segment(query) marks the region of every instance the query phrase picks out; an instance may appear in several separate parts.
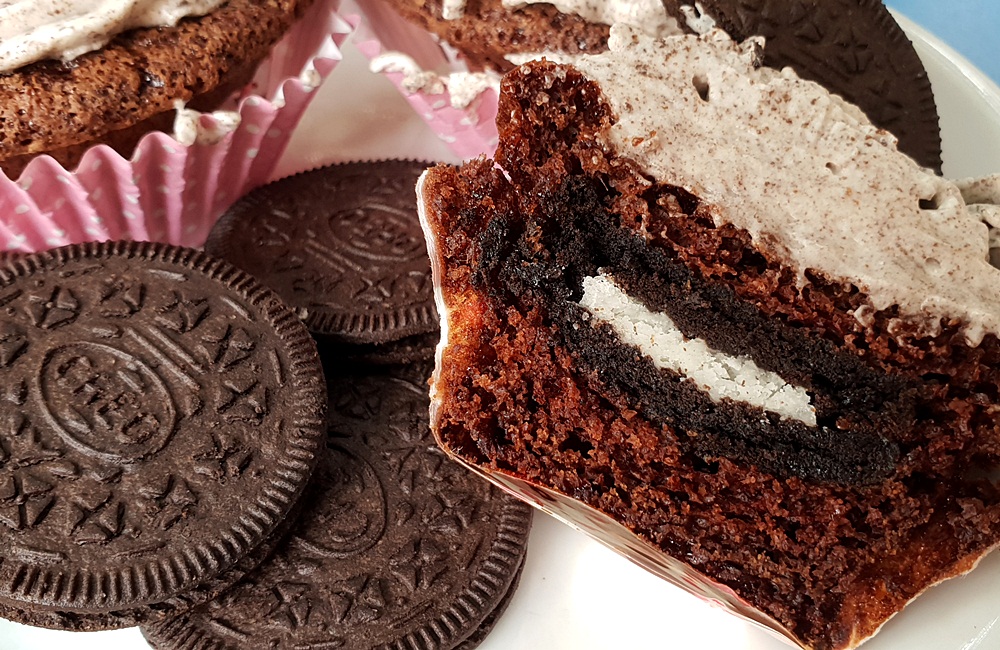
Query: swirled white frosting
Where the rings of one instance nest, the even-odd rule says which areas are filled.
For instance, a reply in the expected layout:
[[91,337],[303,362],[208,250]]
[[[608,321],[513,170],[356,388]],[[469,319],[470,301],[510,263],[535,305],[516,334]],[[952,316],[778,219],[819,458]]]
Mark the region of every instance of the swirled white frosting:
[[70,60],[87,52],[101,48],[118,34],[133,28],[160,26],[174,26],[181,18],[208,14],[225,0],[0,0],[0,72],[9,72],[27,64],[46,59]]
[[[618,119],[605,136],[608,146],[637,163],[650,177],[685,188],[713,207],[716,224],[730,223],[749,232],[756,244],[779,256],[798,271],[800,286],[808,285],[807,270],[813,269],[832,279],[853,283],[868,295],[877,311],[899,304],[901,315],[930,326],[942,319],[960,319],[969,343],[978,344],[985,332],[1000,334],[1000,271],[988,263],[988,232],[979,209],[970,209],[957,185],[934,175],[897,150],[895,137],[873,126],[861,112],[814,83],[800,79],[790,68],[782,71],[755,67],[761,44],[753,40],[739,45],[718,29],[700,36],[678,36],[657,41],[633,28],[614,25],[607,54],[580,57],[572,64],[598,84]],[[965,191],[973,202],[991,195],[986,182]]]
[[433,71],[424,70],[408,55],[395,51],[387,51],[372,59],[369,68],[373,73],[396,72],[402,74],[401,85],[407,93],[423,92],[429,95],[439,95],[448,92],[450,105],[457,109],[466,109],[479,95],[488,90],[499,93],[500,76],[493,72],[454,72],[440,75]]

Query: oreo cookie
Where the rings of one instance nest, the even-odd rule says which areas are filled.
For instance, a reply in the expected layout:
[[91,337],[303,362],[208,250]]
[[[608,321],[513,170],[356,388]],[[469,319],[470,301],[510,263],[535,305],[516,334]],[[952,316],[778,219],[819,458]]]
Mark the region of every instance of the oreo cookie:
[[322,339],[319,342],[321,353],[334,355],[339,359],[378,365],[398,365],[433,360],[435,349],[440,337],[437,331],[427,334],[417,335],[386,343],[366,344],[341,344],[331,343]]
[[415,185],[419,176],[431,163],[408,161],[381,161],[342,164],[326,167],[282,179],[249,193],[226,212],[212,231],[205,249],[247,271],[275,290],[299,312],[310,331],[347,343],[376,345],[436,332],[439,321],[434,307],[430,265],[416,210]]
[[145,243],[107,243],[73,246],[4,260],[0,271],[0,616],[37,626],[77,630],[109,629],[157,619],[219,592],[227,581],[221,577],[261,546],[298,500],[314,467],[323,440],[326,397],[318,355],[308,332],[276,295],[239,270],[198,251]]
[[[873,123],[895,135],[899,141],[899,149],[924,166],[941,172],[941,142],[937,109],[927,74],[911,43],[880,0],[701,0],[699,8],[737,41],[759,34],[767,39],[762,63],[776,69],[790,66],[803,78],[815,81],[861,108]],[[683,25],[687,24],[681,6],[694,4],[679,0],[664,0],[665,7]]]
[[297,647],[352,649],[388,647],[416,650],[468,650],[478,645],[508,603],[523,564],[532,510],[447,458],[434,443],[428,425],[427,364],[413,367],[373,369],[330,377],[329,430],[326,453],[304,500],[304,517],[272,557],[223,596],[164,623],[146,627],[143,632],[155,649],[172,650],[200,648]]

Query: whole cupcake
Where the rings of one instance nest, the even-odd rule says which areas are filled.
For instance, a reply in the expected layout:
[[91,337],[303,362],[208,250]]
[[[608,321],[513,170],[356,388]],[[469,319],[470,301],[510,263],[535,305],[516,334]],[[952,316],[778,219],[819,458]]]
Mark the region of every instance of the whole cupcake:
[[123,239],[200,246],[217,218],[237,197],[269,180],[310,101],[343,56],[339,48],[356,24],[338,14],[338,0],[17,0],[0,0],[0,183],[0,251],[32,252],[74,243]]
[[124,156],[129,156],[141,136],[152,130],[170,130],[177,99],[198,110],[212,110],[251,79],[260,62],[313,0],[132,0],[110,3],[97,0],[16,0],[0,4],[0,166],[9,177],[16,177],[31,158],[46,152],[67,168],[75,166],[88,146],[107,143]]

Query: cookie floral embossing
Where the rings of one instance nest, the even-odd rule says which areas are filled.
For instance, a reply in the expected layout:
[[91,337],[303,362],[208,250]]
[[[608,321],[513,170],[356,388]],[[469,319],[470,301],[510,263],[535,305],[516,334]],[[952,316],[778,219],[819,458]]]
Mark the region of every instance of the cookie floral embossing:
[[406,541],[389,560],[390,569],[401,581],[410,592],[431,589],[441,575],[449,571],[449,558],[446,548],[430,537],[424,537]]
[[260,424],[269,412],[268,389],[261,381],[251,378],[227,379],[217,388],[215,396],[215,404],[217,411],[227,423],[244,422]]
[[172,292],[172,297],[158,315],[157,320],[166,327],[174,332],[183,334],[192,330],[197,327],[209,312],[209,300],[204,297],[190,297],[184,292],[176,290]]
[[67,531],[74,542],[80,545],[103,543],[117,537],[122,533],[125,510],[125,505],[116,498],[115,493],[111,488],[98,486],[88,486],[87,490],[83,491],[70,499],[71,506],[68,511]]
[[140,311],[143,306],[147,290],[143,283],[121,279],[106,280],[100,289],[98,304],[101,315],[110,318],[126,318]]
[[202,342],[203,350],[212,364],[218,365],[221,369],[230,370],[248,359],[256,348],[256,343],[245,327],[237,327],[224,323],[213,323],[207,326],[202,334]]
[[214,480],[223,482],[230,479],[239,478],[249,467],[254,457],[254,452],[240,441],[234,437],[224,432],[212,432],[210,441],[199,451],[194,454],[194,471],[198,474],[209,477]]
[[0,478],[0,523],[14,530],[20,530],[38,525],[44,518],[53,502],[52,484],[37,477],[30,471],[21,471]]
[[[0,424],[5,432],[5,438],[0,443],[0,525],[16,531],[26,531],[45,525],[60,501],[58,486],[61,479],[78,480],[80,469],[76,463],[65,457],[65,452],[55,443],[48,443],[40,432],[20,410],[8,408],[9,403],[23,404],[22,391],[15,388],[13,395],[0,402]],[[72,535],[74,522],[56,525],[62,535]]]
[[342,625],[351,625],[375,622],[382,618],[385,613],[387,604],[385,580],[369,575],[360,575],[338,582],[332,589],[331,607],[334,621]]
[[25,330],[21,327],[14,323],[6,322],[0,322],[0,368],[9,366],[21,356],[26,350],[28,346],[28,341]]
[[166,531],[170,529],[183,518],[189,516],[198,502],[198,498],[187,481],[171,474],[166,476],[158,483],[151,483],[139,489],[141,495],[147,499],[147,503],[145,515],[151,520],[158,529]]
[[284,582],[276,585],[269,590],[269,602],[265,606],[264,616],[271,625],[289,631],[294,631],[310,623],[311,601],[307,594],[310,590],[310,585],[302,583]]

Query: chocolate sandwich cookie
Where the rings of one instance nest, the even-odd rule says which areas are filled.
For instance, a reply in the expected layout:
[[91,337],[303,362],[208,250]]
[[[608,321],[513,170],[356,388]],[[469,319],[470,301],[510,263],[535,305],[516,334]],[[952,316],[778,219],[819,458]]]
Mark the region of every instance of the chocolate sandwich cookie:
[[342,344],[322,339],[318,341],[322,354],[330,354],[341,360],[378,365],[399,365],[432,360],[440,337],[439,332],[417,335],[386,343],[360,344]]
[[366,346],[355,346],[362,349],[350,356],[355,358],[362,359],[374,364],[387,364],[410,363],[418,361],[425,361],[433,359],[435,348],[439,340],[439,332],[435,331],[429,334],[419,335],[384,344],[377,344]]
[[437,331],[438,319],[433,302],[429,261],[416,211],[415,184],[421,172],[431,164],[414,161],[378,161],[335,165],[288,177],[255,190],[235,204],[220,220],[207,241],[205,249],[258,277],[297,309],[310,331],[345,343],[380,344]]
[[39,626],[79,630],[109,629],[159,619],[221,590],[227,579],[221,577],[267,539],[299,498],[314,467],[322,441],[326,397],[318,355],[309,333],[275,294],[230,265],[198,251],[154,244],[122,242],[80,245],[4,260],[0,271],[0,616]]
[[166,650],[251,647],[367,649],[373,648],[448,649],[468,650],[479,643],[498,618],[513,592],[524,559],[531,516],[530,509],[448,459],[435,445],[428,429],[427,364],[409,367],[370,370],[330,377],[329,429],[326,453],[304,500],[304,517],[271,559],[221,597],[171,620],[142,630],[154,647]]
[[[756,35],[766,37],[762,63],[777,70],[790,65],[802,78],[815,81],[861,108],[873,123],[895,135],[899,141],[899,149],[924,166],[941,172],[941,141],[935,100],[927,74],[910,41],[880,0],[701,0],[699,8],[737,41]],[[687,21],[681,6],[694,4],[685,0],[664,0],[664,6],[684,26]]]

